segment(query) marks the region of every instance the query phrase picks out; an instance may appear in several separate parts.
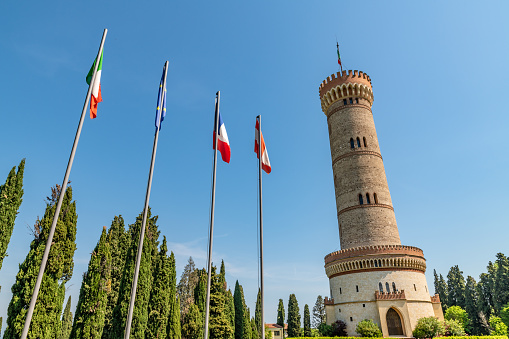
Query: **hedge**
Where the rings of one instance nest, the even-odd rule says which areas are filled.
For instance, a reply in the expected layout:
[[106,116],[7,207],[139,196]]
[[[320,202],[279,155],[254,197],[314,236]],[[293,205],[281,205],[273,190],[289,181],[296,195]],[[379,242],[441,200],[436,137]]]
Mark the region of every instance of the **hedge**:
[[[440,338],[455,339],[509,339],[508,336],[451,336],[447,337],[442,337]],[[286,339],[359,339],[362,337],[289,337]],[[381,339],[379,338],[369,337],[365,337],[361,339]],[[437,338],[439,337],[434,337]]]

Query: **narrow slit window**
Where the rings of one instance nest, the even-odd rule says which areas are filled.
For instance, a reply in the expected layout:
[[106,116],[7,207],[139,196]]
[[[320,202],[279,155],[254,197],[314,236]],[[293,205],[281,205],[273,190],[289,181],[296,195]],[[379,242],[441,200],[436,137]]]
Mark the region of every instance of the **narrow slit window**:
[[349,100],[350,105],[351,104],[353,104],[353,100],[351,97]]
[[347,100],[345,99],[343,99],[343,105],[347,105]]
[[395,282],[392,282],[393,293],[394,292],[398,291],[397,290]]
[[361,145],[359,137],[356,138],[357,144],[357,145],[360,149]]
[[374,200],[375,204],[378,204],[378,200],[377,195],[376,193],[373,193]]
[[386,284],[386,289],[387,293],[390,293],[390,287],[388,282],[386,282],[385,286]]
[[339,288],[340,292],[340,294],[342,294],[342,290],[340,286],[340,290]]
[[366,200],[367,204],[371,204],[369,193],[366,193]]
[[379,282],[379,292],[382,293],[383,293],[383,286],[381,282]]
[[360,205],[363,205],[363,198],[362,194],[359,194],[359,201]]
[[416,292],[416,285],[414,283],[414,289]]
[[359,103],[359,99],[357,98],[355,99],[357,104]]
[[367,147],[367,142],[365,137],[363,137],[364,148],[365,147]]
[[365,307],[365,304],[363,304],[363,307]]
[[354,318],[350,317],[350,321],[353,321],[353,319]]
[[356,292],[359,292],[359,289],[357,284],[356,287]]
[[350,145],[353,150],[355,147],[354,141],[352,137],[350,140]]

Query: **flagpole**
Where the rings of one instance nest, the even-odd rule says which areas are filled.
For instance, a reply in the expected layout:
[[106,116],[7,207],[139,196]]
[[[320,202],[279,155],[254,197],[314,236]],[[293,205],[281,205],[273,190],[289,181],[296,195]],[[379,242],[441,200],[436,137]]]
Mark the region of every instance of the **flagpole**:
[[26,339],[29,329],[34,310],[43,276],[45,270],[59,215],[61,207],[66,190],[75,154],[79,140],[87,109],[96,75],[99,62],[107,33],[107,29],[104,29],[102,38],[96,60],[92,77],[87,94],[76,134],[67,167],[64,177],[52,224],[49,233],[39,271],[29,306],[26,317],[21,339]]
[[263,267],[263,218],[262,195],[262,148],[261,125],[261,115],[258,115],[257,117],[259,125],[258,134],[258,142],[259,164],[259,198],[260,216],[259,214],[260,220],[260,276],[261,314],[261,324],[262,328],[261,331],[262,335],[262,339],[265,339],[264,313],[264,290]]
[[[155,161],[158,139],[159,132],[161,125],[161,120],[156,128],[155,134],[148,180],[145,201],[142,223],[139,242],[137,251],[137,255],[134,276],[132,284],[130,302],[127,321],[123,338],[128,339],[130,335],[131,326],[135,302],[137,286],[144,239],[149,203],[154,165]],[[163,86],[161,100],[158,115],[159,119],[163,116],[163,104],[166,94],[166,80],[169,61],[166,61],[165,66],[165,72],[163,82]]]
[[211,259],[212,255],[213,233],[214,221],[215,197],[216,170],[217,164],[218,131],[220,127],[219,125],[219,120],[220,90],[216,93],[215,108],[215,113],[214,136],[215,139],[214,146],[213,177],[212,186],[211,213],[210,222],[209,238],[208,253],[208,272],[207,283],[206,306],[205,314],[204,335],[204,339],[208,339],[208,330],[209,316],[210,300],[211,278],[211,271],[212,263]]

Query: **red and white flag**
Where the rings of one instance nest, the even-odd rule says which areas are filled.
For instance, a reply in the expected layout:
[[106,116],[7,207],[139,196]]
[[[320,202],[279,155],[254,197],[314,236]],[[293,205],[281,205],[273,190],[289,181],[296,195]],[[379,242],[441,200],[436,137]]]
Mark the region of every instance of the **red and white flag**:
[[262,167],[262,168],[266,173],[270,173],[271,172],[271,168],[269,159],[262,133],[258,133],[259,129],[259,122],[257,118],[256,122],[255,131],[255,148],[254,150],[257,155],[258,160],[260,158],[259,151],[259,142],[258,135],[260,135],[261,139]]

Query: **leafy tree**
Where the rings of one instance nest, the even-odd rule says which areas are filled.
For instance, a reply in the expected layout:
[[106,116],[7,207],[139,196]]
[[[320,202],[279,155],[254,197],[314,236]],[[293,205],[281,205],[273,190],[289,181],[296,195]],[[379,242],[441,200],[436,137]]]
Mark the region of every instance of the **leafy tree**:
[[202,317],[198,308],[195,304],[191,304],[188,311],[185,316],[182,327],[182,336],[187,339],[199,339],[203,337],[203,328]]
[[313,322],[313,327],[318,328],[319,325],[326,322],[326,315],[324,301],[321,295],[318,295],[318,296],[312,311],[313,313],[313,319],[312,324]]
[[84,273],[74,322],[70,336],[72,339],[77,338],[100,338],[103,333],[106,310],[108,293],[111,286],[110,274],[111,264],[111,255],[107,236],[106,227],[104,227],[99,241],[91,255],[87,272]]
[[146,334],[147,338],[161,338],[165,336],[167,332],[168,316],[169,318],[172,302],[172,298],[175,299],[175,293],[171,294],[172,286],[174,291],[176,284],[175,267],[175,261],[173,256],[168,257],[167,252],[167,243],[165,235],[156,260],[156,265],[154,270],[153,283],[150,295],[148,320]]
[[25,162],[24,158],[19,164],[17,172],[15,166],[12,168],[7,177],[5,184],[0,186],[0,269],[2,268],[3,260],[7,255],[7,248],[10,241],[18,210],[22,202],[23,190],[23,178]]
[[500,317],[504,324],[509,327],[509,303],[508,303],[501,309],[500,313]]
[[444,313],[447,308],[448,298],[448,288],[447,284],[441,273],[438,277],[435,269],[434,271],[434,283],[435,293],[438,294],[444,311]]
[[170,295],[170,314],[167,326],[167,334],[168,338],[173,339],[181,339],[181,330],[180,307],[180,301],[176,292],[176,279],[175,264],[175,260],[173,251],[170,256],[170,260],[173,264],[172,275],[173,283],[171,284]]
[[464,328],[459,320],[453,319],[446,319],[444,322],[444,335],[447,336],[465,336],[466,334]]
[[253,335],[252,334],[252,330],[250,318],[250,311],[244,302],[244,323],[243,327],[244,329],[243,338],[241,339],[252,339]]
[[327,323],[322,323],[318,326],[318,330],[321,336],[324,337],[328,337],[332,336],[332,326],[325,324]]
[[198,282],[194,290],[194,302],[198,307],[201,313],[204,314],[206,306],[207,283],[207,282],[208,275],[205,269],[202,269],[197,272],[198,276]]
[[[138,280],[137,288],[130,335],[134,339],[144,339],[148,318],[148,305],[152,283],[153,276],[152,271],[152,259],[157,250],[159,233],[157,225],[157,216],[152,217],[150,207],[147,212],[146,228],[145,237],[142,250]],[[129,226],[130,237],[132,240],[128,249],[117,304],[113,312],[113,326],[111,335],[115,338],[119,338],[123,337],[127,319],[131,294],[131,290],[142,223],[143,211],[136,219],[135,223]]]
[[288,327],[288,337],[296,337],[300,336],[300,322],[301,316],[299,312],[299,308],[297,300],[295,294],[290,294],[288,305],[288,321],[287,319]]
[[258,289],[257,300],[256,299],[255,312],[255,321],[258,337],[259,339],[263,339],[262,328],[262,324],[261,305],[261,291],[262,290]]
[[303,333],[304,337],[311,337],[311,324],[309,306],[306,304],[305,303],[304,310],[304,315],[303,324],[304,322]]
[[[493,297],[495,281],[496,271],[496,266],[490,261],[488,264],[487,269],[488,273],[482,273],[480,276],[479,281],[477,286],[478,288],[479,301],[478,306],[479,311],[482,312],[485,318],[489,318],[494,308],[494,304]],[[489,326],[486,321],[485,326]]]
[[70,311],[71,305],[71,296],[69,296],[64,311],[62,318],[62,323],[61,330],[58,336],[57,335],[57,339],[69,339],[73,324],[73,316],[71,310]]
[[489,320],[490,330],[490,335],[495,336],[507,336],[508,334],[508,327],[502,322],[501,318],[492,315]]
[[131,240],[130,235],[125,230],[124,218],[120,215],[119,216],[115,216],[108,231],[108,239],[111,255],[111,267],[110,271],[111,283],[111,287],[109,290],[107,304],[105,312],[105,324],[102,336],[103,339],[114,339],[112,322],[113,318],[113,311],[117,303],[119,295],[121,281],[124,268],[127,251],[130,246]]
[[227,315],[229,319],[230,323],[230,327],[232,328],[233,332],[233,338],[235,334],[235,309],[234,298],[231,292],[231,290],[227,290],[229,291],[226,291],[226,298],[225,303],[226,301],[226,307]]
[[355,331],[362,337],[382,337],[382,333],[378,325],[374,323],[371,319],[365,319],[358,323]]
[[235,286],[234,294],[233,296],[234,300],[235,320],[235,339],[244,339],[245,325],[246,314],[246,310],[244,296],[242,287],[237,280]]
[[459,306],[463,309],[465,306],[465,301],[464,297],[465,289],[465,281],[463,276],[463,272],[459,269],[458,265],[454,265],[450,270],[447,276],[448,282],[447,280],[448,292],[448,306]]
[[458,306],[451,306],[446,311],[444,316],[446,320],[455,320],[459,321],[460,325],[464,328],[469,324],[469,319],[466,311],[460,307]]
[[259,332],[260,332],[257,326],[256,327],[256,322],[254,317],[252,317],[250,321],[251,327],[251,339],[259,339]]
[[509,303],[509,258],[501,253],[497,253],[497,258],[495,263],[497,267],[494,282],[494,289],[493,294],[494,308],[497,314],[502,309],[505,304]]
[[284,308],[283,299],[279,299],[278,309],[277,314],[277,324],[283,327],[282,329],[283,333],[283,339],[284,337],[284,332],[285,332],[284,328],[285,324],[284,322],[285,316],[285,312]]
[[419,318],[417,322],[416,326],[412,333],[413,336],[418,339],[427,338],[432,338],[436,336],[439,336],[444,333],[444,327],[442,323],[435,317],[431,316],[432,317],[427,317]]
[[265,339],[271,339],[273,338],[272,333],[269,329],[268,331],[268,326],[265,326]]
[[181,312],[181,319],[185,319],[185,314],[188,312],[190,305],[194,303],[194,291],[196,286],[198,282],[198,271],[195,267],[195,264],[191,256],[183,271],[179,282],[177,286],[177,292],[180,300]]
[[[75,241],[77,216],[76,211],[76,204],[72,199],[72,188],[68,187],[64,195],[63,200],[46,266],[34,311],[30,328],[27,338],[53,338],[55,333],[59,333],[61,326],[61,317],[65,293],[65,283],[71,279],[74,265],[73,258],[76,247]],[[41,220],[37,220],[33,230],[35,238],[30,245],[30,250],[20,268],[14,284],[11,289],[13,295],[8,308],[7,328],[3,338],[7,339],[20,337],[24,324],[28,307],[33,291],[56,208],[56,203],[60,194],[60,186],[56,185],[52,190],[51,197],[47,197],[47,204],[45,214]],[[48,332],[48,327],[53,330]]]
[[465,309],[467,313],[470,324],[470,326],[463,327],[471,334],[479,335],[482,334],[482,328],[479,317],[478,312],[478,308],[479,298],[478,293],[477,284],[474,278],[468,275],[466,282],[465,291]]
[[212,267],[212,276],[210,298],[210,310],[209,327],[210,339],[233,339],[234,335],[234,330],[231,325],[231,319],[228,313],[228,307],[225,290],[224,272],[222,272],[218,275],[215,274],[216,267]]
[[343,337],[347,336],[346,328],[347,326],[345,322],[341,320],[337,320],[331,325],[332,329],[331,336],[334,336]]

